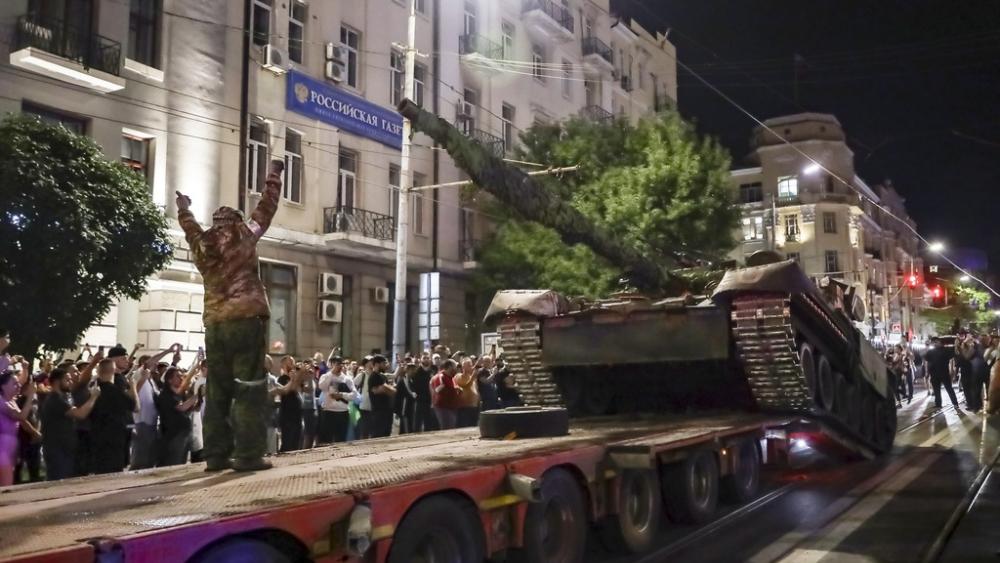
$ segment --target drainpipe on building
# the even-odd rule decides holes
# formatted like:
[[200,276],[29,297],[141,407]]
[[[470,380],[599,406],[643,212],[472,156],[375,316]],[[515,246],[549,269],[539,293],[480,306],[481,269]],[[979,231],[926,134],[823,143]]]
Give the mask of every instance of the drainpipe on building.
[[246,169],[249,110],[248,106],[249,90],[250,49],[251,39],[250,35],[252,0],[244,0],[244,10],[242,48],[240,105],[240,131],[238,163],[238,185],[237,189],[238,199],[238,209],[242,212],[246,213]]
[[[435,115],[440,115],[440,83],[439,76],[441,68],[440,55],[440,0],[434,0],[433,5],[432,40],[432,70],[434,78],[432,85],[433,106],[432,110]],[[432,252],[432,271],[437,271],[439,267],[438,261],[439,227],[439,189],[435,187],[432,191],[432,232],[431,236]],[[440,183],[440,150],[433,150],[433,166],[432,175],[434,184]],[[434,147],[441,147],[436,141]]]

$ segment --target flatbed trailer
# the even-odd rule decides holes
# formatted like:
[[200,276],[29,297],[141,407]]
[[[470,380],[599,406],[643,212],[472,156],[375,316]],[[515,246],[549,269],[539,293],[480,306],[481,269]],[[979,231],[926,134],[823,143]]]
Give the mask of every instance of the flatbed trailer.
[[273,458],[275,468],[257,473],[204,473],[203,463],[18,486],[0,493],[0,560],[27,563],[305,561],[332,562],[356,561],[391,562],[426,560],[474,561],[510,555],[528,561],[580,561],[588,531],[594,530],[623,550],[641,551],[650,547],[664,511],[673,519],[696,521],[712,513],[720,484],[738,500],[749,500],[757,486],[763,439],[777,446],[794,420],[752,413],[730,413],[574,420],[567,436],[529,439],[487,440],[474,427],[326,446]]

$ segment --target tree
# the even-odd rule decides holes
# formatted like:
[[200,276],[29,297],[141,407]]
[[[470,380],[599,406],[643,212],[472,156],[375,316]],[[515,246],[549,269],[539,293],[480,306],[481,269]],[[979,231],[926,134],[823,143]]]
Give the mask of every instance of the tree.
[[956,334],[958,328],[968,327],[977,330],[987,330],[995,324],[996,316],[990,309],[990,296],[987,292],[963,285],[954,284],[946,289],[951,297],[949,306],[941,308],[925,308],[922,313],[922,317],[933,324],[938,335]]
[[[672,110],[641,121],[634,126],[621,119],[601,123],[577,118],[561,124],[538,124],[521,135],[523,146],[516,158],[556,166],[580,165],[578,171],[559,177],[536,177],[541,183],[592,221],[653,260],[668,257],[683,264],[724,255],[734,246],[732,234],[739,216],[728,184],[730,159],[715,140],[699,137],[693,127]],[[549,227],[524,220],[504,206],[486,204],[488,214],[500,220],[496,230],[481,248],[476,283],[487,296],[499,288],[551,288],[568,294],[598,297],[619,288],[619,280],[628,265],[608,263],[580,244],[568,246]]]
[[145,278],[165,267],[172,253],[165,217],[151,199],[145,179],[121,163],[108,161],[94,141],[33,117],[10,115],[0,122],[0,200],[4,203],[0,213],[0,323],[12,333],[11,351],[33,359],[43,344],[48,351],[73,347],[85,330],[108,312],[114,299],[121,297],[139,298],[145,290]]

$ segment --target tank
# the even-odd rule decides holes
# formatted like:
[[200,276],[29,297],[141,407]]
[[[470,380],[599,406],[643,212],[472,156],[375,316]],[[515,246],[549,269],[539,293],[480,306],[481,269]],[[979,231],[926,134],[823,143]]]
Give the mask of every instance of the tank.
[[619,267],[638,293],[623,293],[598,301],[573,300],[549,290],[508,290],[497,292],[486,314],[487,323],[496,323],[503,351],[525,404],[564,406],[575,416],[595,416],[619,413],[707,410],[756,411],[796,417],[816,422],[831,437],[849,448],[875,455],[891,450],[896,430],[895,402],[884,360],[853,325],[863,319],[863,308],[850,287],[832,278],[813,282],[796,263],[769,252],[752,257],[748,267],[726,271],[710,296],[651,297],[684,291],[684,281],[670,269],[677,264],[671,257],[645,257],[595,226],[573,208],[552,196],[521,170],[508,165],[442,119],[405,100],[398,107],[416,131],[426,134],[443,147],[476,184],[529,219],[553,228],[568,244],[583,243]]

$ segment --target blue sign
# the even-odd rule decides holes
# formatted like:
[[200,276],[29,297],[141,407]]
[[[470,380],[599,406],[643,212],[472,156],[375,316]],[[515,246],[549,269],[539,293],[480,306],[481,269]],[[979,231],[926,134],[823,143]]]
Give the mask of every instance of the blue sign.
[[371,103],[367,100],[321,82],[299,72],[289,71],[286,92],[286,107],[300,114],[320,120],[352,133],[368,138],[397,149],[401,149],[402,139],[402,116],[396,112]]

